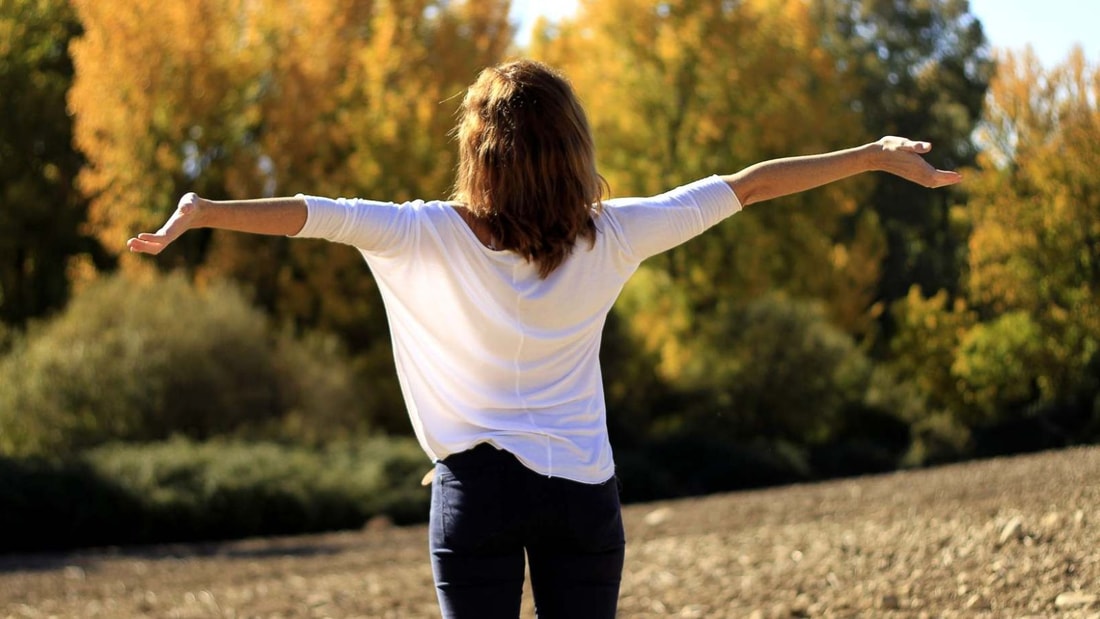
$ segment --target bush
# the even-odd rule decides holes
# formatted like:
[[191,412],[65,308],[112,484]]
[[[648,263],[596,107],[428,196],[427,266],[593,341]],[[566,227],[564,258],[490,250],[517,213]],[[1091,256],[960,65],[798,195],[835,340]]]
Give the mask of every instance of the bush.
[[731,442],[696,434],[687,434],[667,437],[648,445],[643,449],[616,451],[617,474],[622,485],[623,502],[649,501],[771,486],[810,480],[804,451],[797,446],[780,441],[772,442],[760,440]]
[[32,331],[0,362],[0,455],[68,454],[112,440],[139,441],[160,440],[178,434],[198,439],[235,432],[275,432],[284,427],[306,435],[301,419],[316,419],[312,428],[347,428],[366,416],[357,404],[354,374],[346,358],[332,341],[299,342],[285,334],[273,337],[263,314],[248,304],[236,288],[228,284],[213,284],[199,291],[178,275],[136,282],[117,275],[98,282],[74,298],[62,315]]
[[774,295],[762,298],[731,314],[714,333],[704,333],[705,343],[684,386],[684,409],[690,412],[686,424],[696,427],[695,431],[712,438],[725,437],[731,441],[760,438],[806,445],[828,441],[846,411],[862,406],[870,383],[872,365],[850,336],[829,323],[819,305]]
[[[624,449],[616,449],[616,459],[624,480],[624,498],[639,500],[722,491],[822,478],[884,471],[896,468],[910,449],[910,424],[924,413],[924,402],[911,386],[899,382],[883,369],[877,369],[850,336],[829,322],[821,305],[771,294],[741,307],[725,307],[723,320],[701,327],[694,344],[678,357],[685,362],[679,379],[660,389],[648,388],[644,412],[629,411],[631,420],[640,419],[647,424],[643,429],[632,428]],[[621,412],[611,410],[608,418],[613,425]]]
[[1020,410],[1029,404],[1040,400],[1039,382],[1043,371],[1041,360],[1043,335],[1038,325],[1024,312],[1008,312],[989,322],[977,324],[963,337],[951,368],[952,374],[957,380],[968,410],[959,412],[965,415],[964,421],[974,424],[998,420],[1001,416],[1018,416]]
[[963,460],[971,454],[973,447],[970,429],[959,421],[956,414],[945,411],[930,411],[922,418],[914,422],[911,430],[912,442],[909,450],[903,459],[902,465],[908,467],[931,466]]
[[280,446],[272,443],[212,442],[196,443],[182,439],[147,445],[112,444],[88,451],[78,459],[64,462],[40,459],[0,459],[0,530],[20,532],[0,541],[0,552],[57,549],[87,546],[202,541],[266,535],[293,534],[360,527],[373,516],[386,515],[399,524],[426,519],[431,494],[418,483],[429,463],[414,440],[378,438],[317,449]]

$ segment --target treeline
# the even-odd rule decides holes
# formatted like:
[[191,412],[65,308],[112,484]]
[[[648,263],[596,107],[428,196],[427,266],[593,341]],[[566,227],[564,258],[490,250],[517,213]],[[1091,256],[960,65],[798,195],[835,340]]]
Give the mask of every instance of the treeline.
[[[457,155],[449,134],[461,94],[482,67],[516,55],[533,55],[565,70],[584,101],[595,131],[600,166],[615,195],[650,194],[772,157],[842,148],[892,133],[930,140],[934,165],[963,171],[968,180],[955,190],[930,191],[875,174],[749,209],[685,246],[647,262],[627,287],[608,324],[602,356],[611,428],[627,501],[865,472],[1094,441],[1100,436],[1100,302],[1100,68],[1075,51],[1058,67],[1043,67],[1028,50],[992,52],[966,2],[863,2],[856,0],[643,1],[583,3],[574,18],[539,24],[528,46],[517,49],[507,2],[198,0],[191,3],[0,0],[0,86],[6,111],[0,123],[0,460],[0,503],[35,505],[45,479],[105,479],[104,453],[145,449],[148,461],[208,458],[204,443],[321,454],[348,441],[409,441],[381,301],[369,272],[354,249],[314,242],[207,232],[189,235],[155,261],[124,254],[124,238],[159,225],[187,190],[215,199],[310,193],[398,200],[447,196]],[[237,535],[237,529],[180,525],[176,537]],[[260,497],[267,479],[233,489]],[[393,474],[415,494],[415,475]],[[359,518],[388,508],[342,510]],[[362,487],[349,480],[346,495],[360,497]],[[138,521],[154,512],[130,509]]]

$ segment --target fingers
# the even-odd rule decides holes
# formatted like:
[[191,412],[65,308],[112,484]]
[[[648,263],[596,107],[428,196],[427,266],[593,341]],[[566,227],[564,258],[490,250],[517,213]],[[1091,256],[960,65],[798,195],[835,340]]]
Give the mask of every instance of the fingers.
[[935,169],[922,156],[931,151],[932,145],[926,141],[912,140],[896,136],[885,136],[879,142],[886,163],[882,169],[928,188],[937,188],[962,182],[963,178],[958,172]]
[[955,184],[961,182],[963,179],[962,175],[957,172],[941,170],[936,170],[933,177],[930,187],[935,188]]
[[931,144],[926,141],[919,141],[897,136],[885,136],[879,142],[884,150],[891,151],[897,151],[912,152],[924,154],[931,150]]
[[921,153],[928,153],[931,149],[931,144],[927,142],[909,140],[905,143],[904,148],[912,152]]
[[963,180],[962,175],[953,171],[941,170],[933,168],[921,160],[923,166],[918,170],[904,170],[896,172],[897,175],[928,188],[938,188],[958,183]]
[[161,247],[155,244],[135,238],[130,238],[126,243],[128,250],[132,253],[138,253],[157,254],[161,249]]
[[155,234],[143,233],[127,241],[127,248],[134,253],[144,253],[154,255],[159,254],[167,245],[163,238]]
[[158,254],[185,232],[193,226],[201,200],[194,192],[188,192],[181,197],[174,212],[159,230],[154,233],[142,233],[127,241],[127,248],[132,252],[139,253]]

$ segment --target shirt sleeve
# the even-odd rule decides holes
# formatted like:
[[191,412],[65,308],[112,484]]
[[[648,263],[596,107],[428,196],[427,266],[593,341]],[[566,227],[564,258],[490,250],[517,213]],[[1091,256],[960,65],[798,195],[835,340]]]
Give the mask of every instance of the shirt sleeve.
[[648,198],[612,199],[605,203],[606,211],[613,219],[620,234],[626,252],[639,261],[672,248],[685,242],[741,210],[742,206],[740,201],[726,182],[717,176],[712,176]]
[[329,198],[298,194],[305,200],[307,207],[307,219],[302,229],[293,237],[300,238],[320,238],[339,243],[350,245],[362,250],[377,253],[385,253],[399,250],[401,245],[408,242],[413,231],[412,219],[415,209],[415,203],[400,204],[362,199],[340,198]]

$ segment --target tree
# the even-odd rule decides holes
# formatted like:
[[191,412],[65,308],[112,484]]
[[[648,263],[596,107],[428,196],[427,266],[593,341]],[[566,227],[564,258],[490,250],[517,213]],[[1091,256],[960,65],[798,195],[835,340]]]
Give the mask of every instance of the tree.
[[[72,46],[79,71],[71,101],[77,117],[77,140],[90,158],[81,182],[95,197],[92,207],[96,232],[115,247],[133,230],[158,224],[184,189],[194,189],[210,197],[250,197],[303,190],[332,192],[365,191],[398,199],[446,190],[454,160],[445,136],[458,102],[454,98],[480,67],[498,60],[511,37],[506,2],[259,2],[211,0],[175,5],[139,0],[112,5],[82,0],[75,2],[88,32]],[[202,251],[186,260],[193,265],[205,258]]]
[[1100,425],[1100,389],[1095,372],[1100,363],[1100,300],[1095,282],[1100,281],[1100,187],[1093,172],[1100,161],[1100,70],[1089,66],[1078,49],[1062,65],[1046,71],[1030,50],[1000,56],[997,75],[991,83],[979,141],[984,147],[970,185],[968,267],[961,292],[952,302],[944,288],[925,300],[917,287],[893,307],[896,332],[891,342],[893,370],[917,387],[927,403],[926,430],[939,423],[941,436],[974,430],[972,446],[989,454],[1015,448],[1060,445],[1068,440],[1087,439]]
[[[533,36],[532,53],[565,70],[585,103],[595,132],[601,169],[616,195],[649,195],[707,175],[732,172],[762,159],[846,147],[866,137],[844,96],[854,86],[818,44],[821,36],[805,3],[795,0],[752,0],[740,3],[691,1],[613,0],[581,3],[577,17],[555,24],[544,23]],[[692,350],[684,345],[708,321],[723,322],[734,309],[778,287],[795,297],[825,298],[828,317],[848,332],[867,334],[876,310],[872,305],[882,247],[873,213],[852,219],[868,179],[859,179],[749,210],[691,243],[652,260],[627,287],[621,308],[630,306],[632,329],[661,354],[660,366],[670,379],[689,363]],[[633,296],[661,299],[657,305],[631,301]],[[711,342],[719,350],[727,343]]]
[[61,307],[69,299],[70,277],[95,262],[105,269],[111,264],[98,245],[82,231],[88,204],[75,185],[75,178],[84,160],[72,146],[72,122],[66,108],[66,94],[73,78],[73,68],[68,52],[69,41],[80,35],[81,27],[69,3],[60,0],[0,0],[0,88],[3,110],[0,116],[0,239],[0,321],[21,328],[28,319],[42,316]]
[[[349,195],[396,200],[439,197],[448,189],[456,156],[447,136],[463,89],[482,67],[499,61],[512,38],[506,0],[452,2],[444,0],[397,2],[348,1],[202,0],[184,3],[131,0],[115,3],[73,0],[88,32],[72,46],[79,73],[70,99],[77,116],[77,141],[90,160],[80,184],[93,195],[91,218],[96,235],[114,251],[121,251],[127,235],[159,226],[186,190],[214,199],[296,194]],[[163,269],[187,268],[201,281],[229,277],[239,282],[276,321],[301,329],[318,328],[340,335],[363,361],[387,416],[376,423],[388,429],[408,429],[395,381],[381,300],[360,255],[351,248],[316,242],[203,232],[189,235],[156,263]],[[126,258],[123,265],[133,268],[137,261]]]
[[[499,61],[512,37],[507,19],[507,2],[491,2],[427,2],[368,4],[357,13],[346,9],[344,3],[332,2],[327,11],[307,20],[284,12],[280,23],[270,26],[268,58],[260,63],[267,68],[259,79],[269,89],[255,113],[261,124],[256,133],[256,160],[270,159],[268,176],[236,174],[240,181],[229,188],[232,195],[245,196],[267,193],[345,195],[397,200],[443,197],[449,189],[457,159],[448,135],[463,91],[481,68]],[[278,318],[337,332],[356,350],[376,348],[378,363],[389,364],[389,343],[380,298],[356,250],[319,243],[225,235],[216,236],[201,272],[229,276],[255,286],[258,300]],[[302,35],[324,29],[340,34],[325,43]]]
[[979,160],[981,173],[974,183],[971,204],[973,233],[970,239],[968,293],[987,316],[1005,318],[1019,312],[1031,318],[1042,351],[1031,355],[1042,400],[1064,400],[1083,387],[1093,388],[1089,368],[1100,356],[1100,182],[1095,175],[1100,163],[1100,67],[1088,64],[1079,48],[1060,65],[1048,71],[1042,68],[1032,52],[1006,53],[991,88],[982,139],[989,149]]
[[[935,147],[929,158],[938,168],[955,169],[974,164],[977,147],[969,139],[979,120],[993,65],[980,21],[969,12],[968,0],[814,0],[811,4],[815,21],[823,25],[821,43],[833,58],[839,72],[857,85],[846,93],[846,105],[859,114],[865,131],[873,135],[885,134],[904,135],[932,142]],[[887,246],[876,298],[886,304],[905,297],[913,284],[930,293],[943,288],[956,295],[965,260],[966,233],[951,212],[958,199],[950,192],[931,192],[892,177],[879,178],[866,202],[876,211],[886,235]]]

